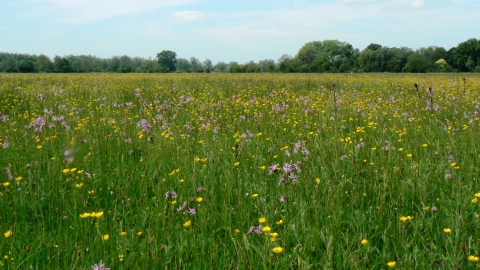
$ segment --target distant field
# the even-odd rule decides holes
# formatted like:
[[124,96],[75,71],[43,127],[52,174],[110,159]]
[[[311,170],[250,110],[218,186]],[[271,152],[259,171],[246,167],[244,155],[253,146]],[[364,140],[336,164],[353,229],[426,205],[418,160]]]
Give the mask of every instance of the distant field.
[[480,76],[472,74],[371,75],[191,74],[143,75],[138,74],[34,75],[0,75],[0,269],[89,269],[102,260],[106,267],[116,269],[375,269],[394,267],[401,269],[471,269],[480,267],[480,184]]

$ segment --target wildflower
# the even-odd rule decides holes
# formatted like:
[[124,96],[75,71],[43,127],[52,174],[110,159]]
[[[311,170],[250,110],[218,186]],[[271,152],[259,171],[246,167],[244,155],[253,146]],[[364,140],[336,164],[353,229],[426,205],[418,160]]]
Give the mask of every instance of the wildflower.
[[410,221],[414,218],[411,216],[401,216],[400,219],[402,222]]
[[388,262],[387,265],[388,267],[393,268],[396,266],[396,261],[391,261],[393,262]]
[[98,264],[94,264],[91,268],[94,270],[110,270],[110,268],[106,268],[102,261],[102,259]]
[[471,261],[474,262],[478,262],[479,261],[479,257],[471,255],[467,258]]
[[187,214],[191,215],[195,215],[196,214],[196,210],[194,208],[190,208],[187,210]]
[[8,231],[4,233],[4,237],[7,238],[8,238],[13,234],[12,230],[8,230]]
[[203,199],[202,197],[198,197],[194,200],[196,200],[196,202],[200,203],[201,201],[202,203]]
[[89,196],[90,195],[92,195],[96,192],[93,190],[92,190],[88,191]]
[[321,179],[319,178],[317,178],[315,179],[316,183],[320,183]]
[[64,169],[61,171],[65,174],[66,174],[71,170],[68,169]]
[[22,176],[18,176],[20,177],[16,177],[15,180],[16,181],[21,181],[22,180]]
[[82,219],[90,217],[90,213],[84,213],[79,216],[82,218]]
[[241,232],[240,231],[239,229],[235,229],[235,233],[237,234]]
[[278,198],[280,203],[281,203],[285,202],[285,198],[283,195]]
[[480,198],[480,191],[479,193],[475,193],[475,197],[478,198]]
[[122,236],[122,237],[127,235],[127,233],[125,232],[120,232],[119,235]]
[[253,199],[254,198],[257,198],[258,196],[258,194],[252,194]]
[[102,239],[104,240],[102,241],[106,241],[109,240],[109,236],[110,235],[106,234],[104,235],[103,235]]
[[186,228],[190,226],[191,226],[191,221],[189,220],[182,225]]
[[479,199],[476,197],[470,201],[474,204],[478,203]]
[[76,184],[75,183],[76,188],[82,188],[84,185],[83,181],[82,183]]
[[136,233],[138,234],[137,235],[140,237],[144,234],[142,233],[144,232],[140,231]]
[[261,235],[262,233],[262,225],[260,225],[256,227],[254,226],[252,226],[247,233],[249,236],[250,234]]
[[271,231],[271,228],[268,226],[264,226],[266,227],[262,227],[262,232],[266,232],[267,233]]
[[363,245],[367,245],[368,244],[368,240],[364,239],[362,240],[361,241],[362,246]]
[[259,223],[261,224],[266,222],[266,218],[265,217],[261,217],[260,219],[259,217]]
[[282,220],[280,220],[275,223],[278,225],[283,225],[284,223],[284,221]]
[[407,158],[412,158],[412,154],[407,154]]
[[235,168],[239,166],[239,162],[235,162],[234,165]]
[[278,254],[282,252],[283,250],[283,248],[281,247],[274,247],[272,250],[273,252]]
[[6,187],[10,185],[10,182],[4,182],[3,181],[2,186]]
[[443,231],[448,234],[449,232],[450,234],[452,230],[449,228],[444,228]]

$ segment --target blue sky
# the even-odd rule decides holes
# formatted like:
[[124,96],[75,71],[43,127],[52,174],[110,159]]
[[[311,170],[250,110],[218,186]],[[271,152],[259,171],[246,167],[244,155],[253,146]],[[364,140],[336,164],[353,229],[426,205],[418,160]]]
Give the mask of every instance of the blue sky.
[[197,57],[202,61],[208,58],[215,63],[219,61],[244,63],[253,60],[272,59],[276,61],[284,54],[295,55],[301,46],[310,41],[332,39],[348,42],[360,50],[372,43],[393,47],[405,46],[414,49],[435,45],[449,49],[470,38],[480,38],[480,0],[321,0],[315,1],[255,0],[232,1],[204,0],[24,0],[11,1],[0,0],[0,52],[44,54],[50,57],[56,56],[88,54],[106,58],[123,55],[154,58],[161,50],[173,50],[182,58]]

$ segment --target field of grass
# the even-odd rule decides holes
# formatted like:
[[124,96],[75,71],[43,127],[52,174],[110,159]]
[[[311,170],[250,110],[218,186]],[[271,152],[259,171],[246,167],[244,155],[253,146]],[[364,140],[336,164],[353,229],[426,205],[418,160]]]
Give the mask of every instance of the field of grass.
[[271,74],[249,75],[215,74],[119,75],[99,74],[77,75],[0,75],[0,269],[90,269],[101,261],[110,269],[380,269],[390,268],[409,269],[480,269],[480,184],[480,75],[421,75],[297,75]]

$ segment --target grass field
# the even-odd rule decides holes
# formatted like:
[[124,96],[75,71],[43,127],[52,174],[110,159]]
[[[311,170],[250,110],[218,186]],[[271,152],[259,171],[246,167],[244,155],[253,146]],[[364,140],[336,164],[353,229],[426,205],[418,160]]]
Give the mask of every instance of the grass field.
[[110,269],[383,269],[389,268],[410,269],[480,269],[479,175],[480,171],[480,76],[471,74],[373,75],[294,75],[272,74],[247,75],[217,74],[118,75],[102,74],[74,75],[0,75],[0,269],[90,269],[101,261]]

